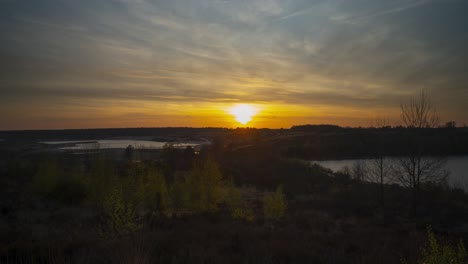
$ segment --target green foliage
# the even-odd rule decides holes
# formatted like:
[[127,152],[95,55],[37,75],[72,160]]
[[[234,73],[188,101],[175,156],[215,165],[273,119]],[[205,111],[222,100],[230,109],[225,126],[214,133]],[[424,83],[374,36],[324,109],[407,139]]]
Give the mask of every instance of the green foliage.
[[153,167],[149,167],[141,179],[140,177],[139,190],[143,193],[142,200],[144,207],[152,211],[163,212],[169,207],[170,199],[168,189],[164,175],[160,171]]
[[71,173],[66,173],[62,170],[60,168],[56,160],[46,159],[38,165],[37,173],[33,177],[32,182],[33,190],[44,197],[68,204],[78,204],[86,197],[86,190],[84,181],[79,171],[74,171]]
[[117,186],[124,186],[123,191],[122,189],[124,199],[134,204],[136,208],[146,211],[159,212],[163,212],[167,210],[169,206],[170,200],[168,189],[165,178],[161,171],[152,164],[136,163],[132,163],[128,165],[126,174],[120,177],[115,177],[113,184]]
[[251,222],[255,220],[255,213],[253,209],[252,208],[240,207],[238,208],[234,208],[231,213],[231,216],[235,219],[245,220],[246,221]]
[[145,189],[145,182],[144,180],[146,175],[145,168],[146,166],[142,163],[129,163],[126,168],[126,173],[117,177],[114,184],[119,185],[124,187],[122,191],[124,199],[132,203],[137,207],[144,207]]
[[107,194],[112,191],[112,187],[116,185],[117,179],[112,162],[99,155],[93,155],[91,162],[90,171],[85,182],[86,186],[87,194],[87,198],[92,202],[96,204],[101,204]]
[[216,163],[212,161],[208,160],[208,161],[201,163],[196,164],[190,173],[188,179],[193,188],[192,191],[192,198],[194,202],[194,209],[198,211],[208,211],[212,212],[218,210],[218,205],[222,199],[223,195],[223,190],[222,175]]
[[224,189],[221,172],[219,170],[218,166],[212,161],[204,161],[195,164],[192,170],[186,173],[176,174],[170,193],[171,194],[173,209],[179,212],[191,212],[195,213],[204,212],[213,212],[218,210],[218,204],[221,202],[224,195]]
[[132,233],[139,229],[135,207],[132,203],[125,201],[123,195],[122,188],[114,187],[105,197],[102,205],[103,211],[103,217],[100,232],[102,236],[112,239],[125,235]]
[[61,172],[56,161],[50,160],[43,160],[39,165],[36,173],[33,177],[33,189],[37,192],[41,194],[46,196],[50,194],[57,186],[59,182],[60,174]]
[[245,220],[250,222],[255,219],[255,213],[252,207],[251,208],[243,196],[242,196],[241,189],[237,188],[231,183],[226,189],[225,201],[229,209],[232,218],[235,219]]
[[61,177],[58,183],[54,189],[53,189],[49,195],[52,198],[63,203],[70,204],[79,204],[85,199],[86,195],[86,187],[85,182],[82,175],[78,173],[69,175],[65,175]]
[[180,213],[185,212],[189,210],[191,206],[191,202],[190,198],[191,196],[190,189],[191,189],[186,179],[186,175],[184,174],[178,173],[174,176],[174,180],[170,188],[171,206],[174,211]]
[[151,178],[147,185],[147,196],[145,197],[145,201],[148,207],[158,211],[162,211],[166,210],[169,204],[170,197],[169,196],[168,190],[164,176],[161,174],[157,174]]
[[284,217],[287,207],[287,202],[281,186],[279,186],[273,194],[269,194],[265,195],[263,202],[264,212],[265,219],[278,220]]
[[422,257],[419,261],[419,263],[424,264],[462,264],[467,262],[466,251],[462,240],[461,239],[457,247],[457,248],[452,247],[449,245],[440,245],[430,227],[429,226],[427,230],[428,236],[428,243],[427,247],[422,249]]

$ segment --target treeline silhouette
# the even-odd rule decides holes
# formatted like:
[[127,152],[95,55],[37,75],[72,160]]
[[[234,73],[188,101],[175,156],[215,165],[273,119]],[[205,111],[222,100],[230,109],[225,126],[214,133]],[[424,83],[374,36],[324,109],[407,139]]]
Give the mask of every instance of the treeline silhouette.
[[468,155],[468,128],[430,128],[416,129],[399,127],[395,128],[345,128],[334,126],[298,126],[291,128],[292,131],[301,132],[305,134],[283,139],[278,142],[278,146],[282,148],[283,153],[288,156],[297,158],[323,160],[329,159],[364,158],[371,158],[377,153],[389,156],[398,156],[407,154],[409,144],[413,143],[416,137],[425,147],[425,151],[427,155]]
[[46,130],[22,130],[0,131],[0,138],[9,141],[15,141],[28,142],[40,140],[44,141],[49,140],[92,140],[114,138],[123,138],[146,137],[163,141],[170,141],[175,139],[180,136],[185,137],[192,137],[201,134],[210,136],[214,136],[226,130],[225,128],[209,128],[173,127],[159,127],[157,128],[113,128],[91,129],[80,129]]
[[[442,185],[422,184],[417,215],[411,215],[411,192],[399,185],[385,185],[385,206],[380,205],[379,185],[344,173],[337,173],[307,162],[284,156],[276,142],[290,139],[291,133],[279,130],[235,129],[213,139],[213,144],[205,146],[197,153],[191,148],[179,149],[168,146],[158,152],[158,158],[146,160],[125,151],[123,159],[115,160],[102,151],[79,155],[56,152],[36,152],[21,156],[13,150],[0,163],[1,180],[0,205],[2,215],[0,232],[1,238],[0,261],[8,263],[53,262],[83,263],[83,259],[89,259],[89,263],[132,263],[143,258],[148,263],[160,262],[168,263],[398,263],[403,257],[409,264],[431,258],[439,259],[439,248],[450,248],[451,252],[458,253],[457,239],[467,239],[464,225],[468,220],[468,195],[461,190],[455,190]],[[425,247],[429,241],[439,241],[437,247]],[[428,224],[432,226],[428,240],[425,229]],[[421,248],[427,248],[427,255],[422,253]]]
[[166,142],[209,140],[223,140],[226,145],[239,147],[243,144],[263,144],[275,148],[279,148],[283,154],[289,157],[320,160],[331,159],[347,159],[371,157],[377,152],[384,151],[383,155],[392,156],[406,155],[407,146],[416,137],[424,143],[428,155],[468,155],[468,127],[451,127],[414,129],[401,127],[369,128],[358,128],[342,127],[334,125],[302,125],[294,126],[289,129],[267,129],[245,128],[230,129],[226,128],[132,128],[112,129],[92,129],[58,130],[0,131],[0,137],[6,141],[0,144],[11,144],[15,142],[22,144],[51,140],[87,140],[110,139],[144,138],[150,140]]

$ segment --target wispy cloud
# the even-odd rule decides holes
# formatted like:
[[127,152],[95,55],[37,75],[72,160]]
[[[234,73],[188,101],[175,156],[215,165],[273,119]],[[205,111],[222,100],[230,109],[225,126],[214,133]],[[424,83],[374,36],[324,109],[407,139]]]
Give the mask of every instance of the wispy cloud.
[[330,19],[336,21],[351,23],[356,23],[365,21],[369,21],[369,20],[380,16],[389,15],[395,13],[406,11],[410,9],[418,7],[434,1],[435,0],[406,0],[404,1],[394,1],[389,5],[383,8],[377,8],[376,10],[372,10],[355,15],[347,15],[331,16]]
[[[466,71],[468,36],[464,25],[468,22],[464,11],[468,6],[467,1],[407,0],[314,1],[294,0],[283,1],[277,0],[230,1],[226,0],[172,1],[127,0],[103,1],[44,0],[40,1],[3,1],[0,13],[0,77],[1,103],[11,102],[3,112],[13,112],[11,108],[22,107],[35,100],[58,106],[60,101],[72,106],[84,101],[109,106],[109,102],[153,102],[159,105],[175,103],[188,105],[192,102],[218,103],[223,102],[268,102],[312,108],[319,106],[354,109],[376,109],[397,107],[400,99],[424,87],[438,95],[446,113],[456,113],[466,109],[468,75]],[[137,105],[132,112],[139,112]]]

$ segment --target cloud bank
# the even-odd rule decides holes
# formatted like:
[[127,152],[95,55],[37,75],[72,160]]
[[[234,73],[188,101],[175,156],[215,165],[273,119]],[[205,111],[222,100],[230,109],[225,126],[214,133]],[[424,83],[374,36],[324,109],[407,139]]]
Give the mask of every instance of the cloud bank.
[[[239,102],[292,106],[300,109],[293,113],[277,109],[274,115],[265,114],[262,125],[275,127],[292,125],[297,122],[326,122],[326,117],[337,123],[347,125],[362,125],[376,112],[396,115],[401,101],[425,88],[431,93],[443,118],[468,124],[468,77],[466,70],[468,39],[466,10],[468,2],[461,0],[362,0],[354,1],[332,0],[328,1],[274,0],[219,0],[177,1],[137,0],[83,1],[66,0],[18,1],[2,0],[0,4],[0,107],[1,129],[36,128],[41,122],[52,128],[78,126],[119,126],[182,125],[191,116],[190,126],[229,125],[219,120],[220,114],[216,112],[227,104]],[[200,122],[197,112],[208,115],[209,123]],[[100,121],[87,123],[84,117],[91,114]],[[129,122],[126,117],[139,115],[138,122]]]

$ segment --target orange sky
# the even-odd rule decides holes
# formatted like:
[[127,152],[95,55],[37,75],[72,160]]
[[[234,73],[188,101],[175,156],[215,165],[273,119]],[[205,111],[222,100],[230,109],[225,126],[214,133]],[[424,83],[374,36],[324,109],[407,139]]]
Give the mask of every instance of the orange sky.
[[[317,106],[312,109],[306,106],[296,105],[255,103],[247,104],[255,108],[257,112],[247,124],[240,124],[231,113],[229,109],[239,104],[233,103],[186,103],[182,104],[172,103],[157,104],[136,102],[137,108],[131,104],[124,106],[104,106],[100,108],[85,106],[78,109],[75,105],[69,106],[63,105],[60,111],[54,111],[54,107],[38,106],[37,111],[33,113],[25,113],[26,109],[21,109],[3,124],[5,128],[12,127],[19,129],[52,129],[85,128],[122,127],[156,127],[165,126],[222,127],[241,127],[245,126],[263,128],[288,128],[294,125],[305,124],[318,124],[331,123],[346,126],[367,126],[372,125],[373,113],[365,109],[357,109],[342,107]],[[14,117],[25,116],[24,119]],[[28,120],[35,120],[34,123]]]
[[0,130],[124,127],[192,126],[240,127],[227,109],[237,104],[251,104],[259,108],[258,114],[246,126],[277,128],[303,124],[335,124],[343,126],[370,126],[376,117],[388,117],[393,125],[399,124],[399,105],[425,88],[441,116],[441,122],[453,120],[462,125],[468,122],[468,75],[466,69],[468,38],[466,11],[468,7],[467,1],[402,0],[327,1],[281,0],[221,1],[190,0],[170,1],[131,0],[97,1],[91,0],[69,1],[42,0],[38,1],[3,1],[0,13]]

